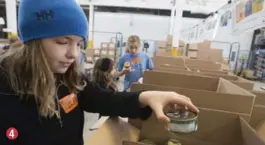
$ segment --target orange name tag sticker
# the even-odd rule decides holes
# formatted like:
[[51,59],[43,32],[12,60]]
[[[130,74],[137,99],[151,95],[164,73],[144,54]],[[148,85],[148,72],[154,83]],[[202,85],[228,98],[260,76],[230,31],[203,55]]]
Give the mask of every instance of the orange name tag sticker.
[[59,102],[65,112],[65,113],[69,113],[70,112],[75,108],[77,107],[78,103],[77,97],[76,94],[72,93],[68,95],[59,100]]
[[138,57],[135,58],[131,61],[136,64],[140,62],[142,60]]

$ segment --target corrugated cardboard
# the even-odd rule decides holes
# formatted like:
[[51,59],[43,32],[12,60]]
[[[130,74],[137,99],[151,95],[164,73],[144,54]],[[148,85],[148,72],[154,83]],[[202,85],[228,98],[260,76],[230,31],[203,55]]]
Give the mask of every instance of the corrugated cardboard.
[[203,60],[207,60],[215,62],[221,62],[222,64],[223,60],[223,50],[219,49],[211,49],[207,50],[203,49],[198,49],[197,58],[198,59]]
[[158,48],[166,48],[167,44],[167,42],[165,41],[158,41]]
[[[201,111],[199,122],[205,122],[199,125],[208,124],[208,129],[201,130],[199,128],[200,132],[205,132],[205,134],[201,136],[199,135],[199,131],[195,134],[190,136],[181,136],[175,137],[179,139],[183,145],[263,145],[265,144],[246,121],[242,118],[238,118],[237,114],[216,111],[214,110],[200,109]],[[166,135],[170,134],[165,131],[165,127],[160,130],[161,125],[156,120],[152,121],[151,118],[144,123],[145,125],[141,130],[134,127],[120,118],[110,118],[96,131],[91,135],[85,138],[85,145],[143,145],[136,142],[142,138],[147,135],[152,136],[149,138],[158,137],[154,139],[159,141],[157,142],[163,142],[161,145],[164,145],[164,142],[163,141],[170,137]],[[214,115],[208,119],[202,119],[210,115]],[[147,126],[148,122],[153,123],[153,126]],[[217,119],[221,118],[221,120]],[[214,123],[217,122],[217,124]]]
[[166,50],[164,49],[157,49],[156,52],[166,52]]
[[195,51],[188,51],[188,57],[193,58],[197,58],[197,53],[199,52]]
[[171,35],[167,35],[167,45],[172,45],[173,41],[173,36]]
[[197,51],[196,56],[197,59],[202,60],[207,60],[215,62],[223,62],[223,50],[221,49],[212,49],[211,46],[211,42],[209,41],[204,41],[204,42],[196,44],[190,44],[190,45],[189,49],[191,50],[195,50]]
[[221,49],[211,49],[210,52],[210,56],[208,60],[215,62],[221,62],[222,64],[223,60],[223,50]]
[[265,131],[264,127],[265,117],[265,92],[256,91],[252,91],[252,93],[256,95],[255,104],[253,108],[252,115],[251,114],[250,124],[255,130],[252,131],[254,132],[256,131],[259,136],[264,139],[265,139],[265,134],[264,136]]
[[244,89],[249,90],[253,90],[254,84],[253,82],[242,78],[234,75],[223,74],[221,73],[208,72],[194,71],[196,70],[191,71],[183,68],[169,67],[161,67],[163,66],[156,67],[155,65],[154,71],[165,72],[174,73],[185,74],[189,74],[203,76],[208,76],[220,78],[223,78],[230,81],[231,82]]
[[172,53],[165,50],[164,52],[162,51],[157,51],[155,54],[155,56],[173,56]]
[[190,66],[189,68],[193,71],[197,71],[207,73],[211,73],[215,74],[226,75],[230,73],[227,71],[221,70],[209,69],[192,67]]
[[198,43],[198,49],[202,49],[200,50],[204,49],[202,50],[207,50],[211,49],[211,43],[212,42],[208,41],[205,40],[204,42],[200,43]]
[[166,65],[175,66],[181,66],[179,67],[184,66],[182,67],[186,66],[184,64],[184,59],[181,57],[165,56],[157,56],[152,59],[154,64],[157,66],[162,66],[160,65],[164,66],[166,63]]
[[204,60],[199,60],[187,59],[186,62],[186,64],[189,68],[194,69],[210,69],[217,70],[221,70],[221,64],[210,61]]
[[[166,130],[165,125],[157,121],[155,116],[153,115],[146,121],[143,122],[140,134],[140,140],[147,139],[151,140],[156,143],[161,145],[165,143],[169,138],[175,138],[179,140],[183,145],[195,145],[199,144],[204,145],[204,144],[209,145],[242,145],[243,141],[241,135],[240,122],[238,114],[228,112],[209,109],[204,108],[200,108],[200,112],[198,120],[198,130],[195,134],[185,136],[177,135],[172,134]],[[244,119],[248,118],[246,115]]]
[[[250,114],[254,103],[255,96],[249,92],[223,79],[217,79],[217,78],[175,74],[166,74],[167,78],[163,77],[162,72],[149,72],[149,71],[144,74],[143,84],[133,84],[132,89],[133,91],[140,90],[150,90],[155,89],[176,91],[182,94],[189,96],[197,106],[199,106],[200,111],[198,123],[199,123],[198,130],[197,132],[191,135],[183,136],[175,136],[167,131],[164,124],[158,122],[153,114],[148,120],[139,122],[141,128],[138,129],[125,122],[120,119],[108,119],[96,132],[85,139],[85,145],[141,145],[135,142],[144,139],[149,139],[159,144],[157,145],[163,145],[170,138],[177,138],[184,145],[243,145],[265,145],[264,143],[247,122],[250,118]],[[158,80],[153,78],[163,78],[158,81],[152,81],[154,80]],[[242,105],[234,105],[236,104],[244,104]],[[165,82],[168,82],[165,86]]]
[[198,49],[198,44],[192,43],[194,44],[189,44],[189,50],[193,50],[197,51]]
[[[186,88],[167,86],[158,85],[142,84],[133,84],[131,90],[136,91],[140,91],[144,89],[147,90],[152,90],[169,91],[173,91],[178,93],[189,97],[197,107],[208,108],[218,110],[228,111],[235,112],[242,114],[247,114],[250,116],[252,109],[254,101],[254,96],[253,94],[249,94],[249,95],[238,92],[238,94],[224,93],[215,91],[212,91],[198,90]],[[243,104],[238,107],[235,107],[235,103],[241,104]],[[229,91],[231,92],[231,90],[221,90],[224,92],[224,91],[228,92]],[[233,85],[236,87],[238,86]],[[223,80],[220,81],[223,82]],[[222,89],[221,87],[220,90]]]
[[256,95],[255,103],[254,106],[250,122],[250,125],[255,128],[256,127],[258,126],[260,122],[265,120],[265,92],[256,91],[252,91],[252,93]]
[[109,47],[109,43],[107,42],[102,42],[101,45],[101,49],[108,49]]
[[[247,121],[249,121],[253,106],[255,97],[254,95],[247,91],[223,79],[219,79],[208,77],[204,77],[180,74],[175,74],[156,72],[145,72],[144,77],[143,84],[134,84],[131,89],[132,91],[147,90],[158,90],[175,91],[179,93],[190,97],[194,104],[200,107],[199,124],[199,130],[194,134],[190,136],[174,136],[165,130],[164,125],[158,123],[154,117],[142,123],[139,123],[141,128],[140,139],[149,139],[159,144],[163,143],[171,137],[180,140],[182,144],[187,145],[205,144],[212,145],[226,144],[241,145],[243,142],[241,134],[239,116],[243,117]],[[157,77],[164,78],[158,81],[150,78],[157,78]],[[236,106],[233,104],[243,104],[245,105]],[[167,75],[167,78],[163,77]],[[234,101],[231,100],[233,97]]]
[[[143,84],[134,84],[131,89],[135,91],[142,88],[147,88],[147,90],[156,90],[156,89],[160,90],[175,91],[190,97],[194,102],[196,104],[200,107],[207,108],[216,109],[228,111],[240,109],[240,107],[234,107],[234,102],[230,105],[226,100],[230,99],[234,96],[235,101],[240,98],[242,99],[239,101],[244,101],[245,103],[241,102],[240,104],[245,104],[241,106],[241,107],[245,106],[251,110],[245,111],[234,111],[236,112],[249,114],[250,116],[253,105],[255,96],[249,92],[233,84],[228,81],[221,78],[208,77],[184,74],[179,74],[162,72],[150,71],[146,71],[144,74]],[[223,107],[227,105],[231,107],[226,109],[219,108],[215,108],[214,106],[219,107],[217,106]],[[222,101],[212,100],[210,99],[220,99],[223,98],[223,105],[216,102],[222,103]],[[214,96],[220,96],[215,98],[209,98]],[[154,78],[164,78],[162,79],[152,79]],[[206,106],[205,103],[210,103]],[[203,103],[204,105],[198,105]]]

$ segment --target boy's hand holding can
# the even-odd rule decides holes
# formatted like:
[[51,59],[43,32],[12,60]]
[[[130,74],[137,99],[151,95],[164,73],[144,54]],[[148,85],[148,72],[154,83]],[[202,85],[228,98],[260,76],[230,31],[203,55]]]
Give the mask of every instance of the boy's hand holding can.
[[124,65],[123,69],[123,73],[126,74],[130,72],[131,72],[131,67],[130,62],[125,62]]

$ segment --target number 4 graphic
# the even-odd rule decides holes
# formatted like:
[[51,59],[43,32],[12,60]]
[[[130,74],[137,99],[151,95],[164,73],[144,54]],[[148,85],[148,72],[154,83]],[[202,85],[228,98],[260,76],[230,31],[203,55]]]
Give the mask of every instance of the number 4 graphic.
[[9,140],[15,140],[18,136],[18,132],[16,128],[12,127],[10,128],[6,131],[6,135]]

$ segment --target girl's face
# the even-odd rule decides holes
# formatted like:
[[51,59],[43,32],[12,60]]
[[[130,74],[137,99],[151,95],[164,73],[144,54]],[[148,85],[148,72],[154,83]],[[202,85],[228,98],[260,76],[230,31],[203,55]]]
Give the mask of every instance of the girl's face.
[[45,52],[48,57],[47,59],[53,72],[56,73],[61,73],[59,74],[65,73],[70,66],[70,65],[74,63],[78,56],[80,51],[80,49],[84,44],[83,38],[78,36],[70,35],[66,36],[51,38],[46,38],[41,41],[43,48]]
[[134,43],[133,44],[129,44],[128,48],[129,47],[128,49],[130,51],[128,52],[134,55],[136,55],[138,53],[139,49],[138,45]]

